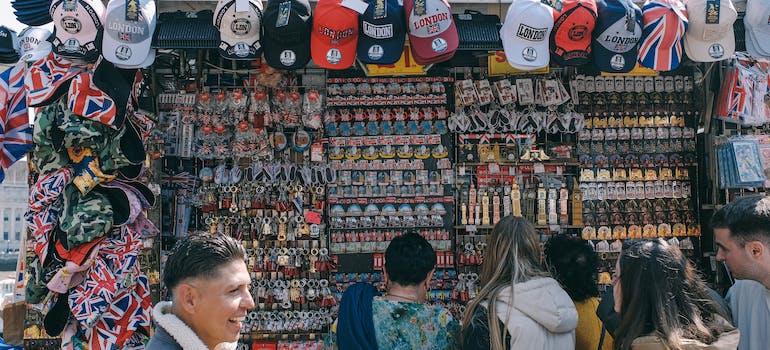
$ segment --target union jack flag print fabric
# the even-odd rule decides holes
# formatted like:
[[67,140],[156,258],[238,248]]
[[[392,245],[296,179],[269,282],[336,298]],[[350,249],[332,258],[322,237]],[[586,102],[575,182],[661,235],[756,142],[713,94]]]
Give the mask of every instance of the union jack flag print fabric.
[[675,69],[681,63],[683,46],[682,42],[688,23],[686,8],[680,0],[653,0],[645,3],[642,10],[644,27],[642,36],[639,46],[639,61],[642,66],[659,71],[669,71]]
[[24,70],[23,65],[19,64],[0,73],[0,183],[4,178],[4,172],[19,159],[23,157],[33,146],[32,137],[32,129],[29,123],[27,108],[26,93],[24,87]]
[[112,99],[105,93],[93,84],[93,71],[88,71],[77,75],[72,81],[69,88],[68,103],[68,108],[75,114],[111,127],[115,130],[117,111],[116,106]]

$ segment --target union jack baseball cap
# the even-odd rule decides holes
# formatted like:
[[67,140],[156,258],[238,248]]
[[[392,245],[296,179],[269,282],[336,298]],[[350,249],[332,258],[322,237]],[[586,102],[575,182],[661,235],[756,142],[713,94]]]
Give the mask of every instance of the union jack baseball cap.
[[340,0],[318,0],[313,18],[313,26],[311,34],[311,56],[315,64],[322,68],[337,70],[347,69],[352,65],[356,57],[356,51],[359,33],[358,12],[342,5]]
[[360,31],[357,54],[359,61],[371,64],[393,64],[401,58],[403,52],[406,34],[406,26],[403,6],[399,0],[369,0],[367,10],[359,16],[360,26]]
[[156,4],[154,0],[111,0],[107,6],[105,20],[105,25],[102,46],[103,55],[105,59],[113,63],[121,65],[126,68],[141,68],[152,50],[151,44],[157,21],[156,10]]
[[680,0],[648,0],[642,7],[644,28],[639,46],[639,61],[642,66],[659,71],[668,71],[676,69],[681,62],[683,46],[682,41],[688,26],[687,8]]
[[117,114],[116,104],[111,97],[97,87],[94,83],[93,76],[94,72],[89,70],[81,73],[73,78],[69,88],[68,99],[68,109],[77,115],[108,126],[114,129],[123,124],[123,115],[119,116]]
[[636,64],[638,55],[638,45],[642,32],[642,13],[640,8],[629,0],[599,0],[597,4],[598,16],[593,34],[594,40],[592,46],[594,63],[602,71],[614,73],[623,73],[631,71]]
[[536,0],[515,0],[509,7],[503,25],[500,30],[500,35],[508,63],[514,68],[527,71],[542,68],[548,66],[550,61],[549,50],[549,39],[554,23],[552,8]]
[[423,65],[445,61],[453,57],[459,45],[459,38],[449,3],[445,0],[406,0],[403,5],[407,15],[407,25],[411,51],[416,62]]
[[253,60],[259,58],[262,53],[262,47],[260,42],[261,32],[262,11],[263,9],[261,1],[255,0],[219,0],[216,8],[214,12],[214,26],[217,27],[220,33],[220,40],[219,52],[221,56],[228,59],[241,60]]
[[554,9],[554,25],[550,37],[550,47],[553,60],[561,65],[583,65],[591,61],[591,44],[592,34],[596,23],[597,13],[597,7],[594,0],[563,0],[561,3],[561,9]]
[[85,70],[85,67],[71,64],[72,62],[51,52],[45,57],[31,64],[27,70],[24,81],[27,92],[27,101],[29,106],[36,107],[50,104],[68,91],[70,81],[76,76]]
[[99,0],[56,0],[51,3],[49,10],[54,23],[55,35],[53,42],[53,51],[58,55],[73,58],[88,60],[96,59],[100,50],[105,11],[103,3]]
[[684,48],[689,58],[697,62],[711,62],[723,60],[731,57],[735,50],[735,39],[733,25],[737,18],[737,12],[731,0],[687,0],[686,7],[689,21],[689,25],[684,37]]

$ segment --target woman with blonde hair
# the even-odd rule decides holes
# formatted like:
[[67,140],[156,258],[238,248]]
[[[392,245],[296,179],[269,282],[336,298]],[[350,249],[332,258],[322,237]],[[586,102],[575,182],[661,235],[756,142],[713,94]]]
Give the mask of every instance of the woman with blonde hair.
[[487,251],[482,265],[481,288],[476,298],[468,304],[463,320],[463,349],[487,349],[496,350],[511,349],[534,350],[575,349],[575,331],[578,321],[578,316],[574,305],[568,294],[562,289],[557,281],[551,278],[542,263],[540,241],[531,222],[521,217],[507,216],[496,224],[487,239]]

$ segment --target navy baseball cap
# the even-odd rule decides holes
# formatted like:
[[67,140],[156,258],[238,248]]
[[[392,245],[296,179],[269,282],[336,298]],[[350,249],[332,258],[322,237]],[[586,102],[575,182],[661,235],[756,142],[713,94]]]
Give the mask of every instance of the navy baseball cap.
[[304,68],[310,60],[310,33],[312,29],[312,10],[308,0],[269,0],[263,14],[263,31],[262,40],[264,56],[268,65],[276,69],[293,70]]
[[642,34],[642,13],[639,7],[629,0],[597,0],[597,7],[598,16],[593,34],[594,39],[592,44],[594,63],[601,71],[613,73],[625,73],[631,71],[636,65],[638,54],[638,43]]
[[399,60],[403,52],[406,34],[406,20],[403,5],[397,0],[367,0],[368,6],[365,12],[359,16],[359,36],[357,50],[357,57],[361,62],[371,64],[393,64]]

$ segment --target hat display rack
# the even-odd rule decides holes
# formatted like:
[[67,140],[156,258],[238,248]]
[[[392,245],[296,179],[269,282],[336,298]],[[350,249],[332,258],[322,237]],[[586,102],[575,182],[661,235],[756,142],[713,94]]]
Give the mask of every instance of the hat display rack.
[[[241,241],[248,253],[255,309],[246,314],[240,347],[319,349],[336,315],[337,302],[348,285],[368,281],[383,290],[384,252],[391,238],[413,229],[427,239],[437,252],[436,272],[427,301],[446,306],[457,318],[477,292],[487,236],[501,217],[511,214],[529,218],[544,241],[553,233],[577,234],[590,241],[602,258],[598,281],[604,286],[625,239],[663,237],[693,258],[711,249],[702,245],[700,222],[712,208],[746,192],[765,191],[770,163],[767,97],[767,11],[760,0],[748,0],[745,9],[723,0],[717,13],[706,11],[706,0],[567,0],[548,2],[516,0],[501,17],[464,10],[464,4],[441,0],[411,1],[371,0],[366,8],[335,0],[293,1],[217,0],[193,5],[197,13],[158,13],[178,6],[149,0],[13,0],[16,19],[30,27],[18,32],[0,25],[0,64],[10,65],[0,73],[1,170],[28,154],[32,170],[27,226],[29,233],[26,298],[29,305],[26,348],[140,348],[151,332],[150,304],[169,297],[160,282],[161,262],[178,237],[203,232],[231,235]],[[117,323],[129,323],[129,331],[115,332]],[[733,25],[745,41],[728,36]],[[39,27],[53,21],[53,33]],[[717,180],[708,187],[704,174]]]

